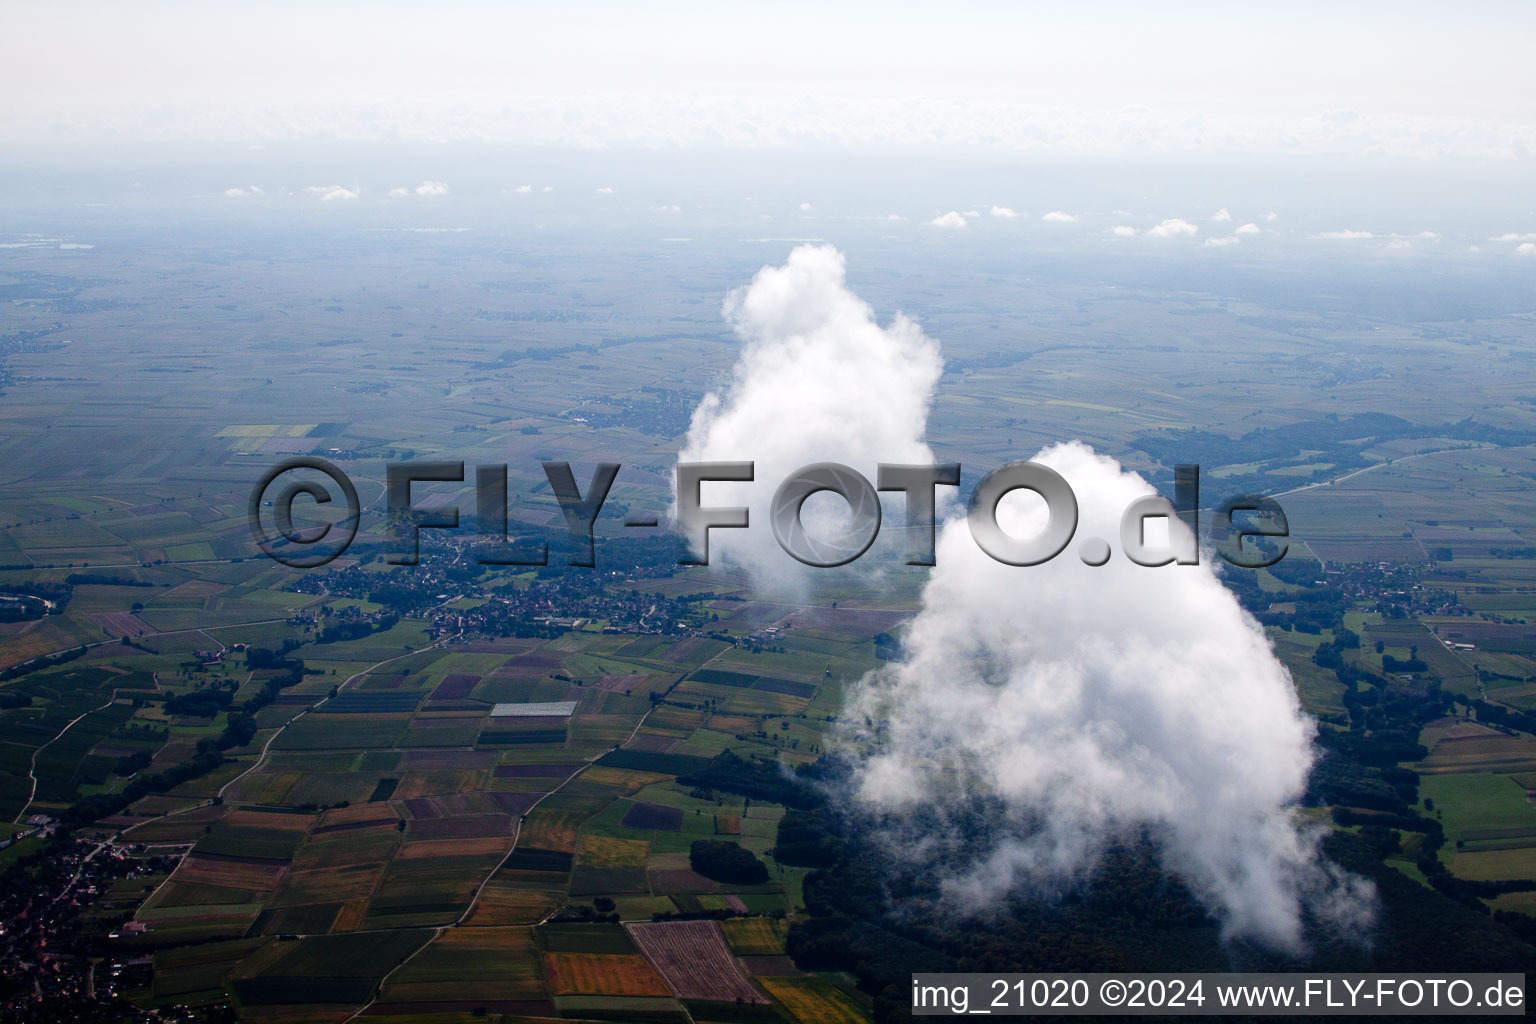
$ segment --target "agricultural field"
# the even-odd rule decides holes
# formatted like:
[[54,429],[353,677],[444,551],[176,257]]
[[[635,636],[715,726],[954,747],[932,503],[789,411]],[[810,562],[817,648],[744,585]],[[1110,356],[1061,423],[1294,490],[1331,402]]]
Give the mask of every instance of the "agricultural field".
[[[115,802],[102,823],[176,860],[133,915],[139,942],[189,942],[188,953],[156,953],[156,979],[143,997],[160,1003],[232,996],[253,1017],[368,1003],[375,1014],[495,1013],[533,1015],[604,1009],[586,999],[657,1009],[770,1003],[749,972],[782,970],[784,914],[794,912],[803,871],[771,862],[777,804],[677,782],[723,754],[768,761],[820,738],[828,714],[810,711],[807,700],[846,678],[825,675],[829,664],[851,675],[867,662],[869,639],[841,633],[847,656],[820,655],[797,694],[762,691],[797,703],[755,711],[699,699],[683,682],[731,647],[720,643],[621,641],[596,633],[589,642],[489,638],[469,646],[397,625],[398,647],[380,647],[380,633],[332,643],[301,643],[285,657],[303,661],[303,673],[225,644],[217,659],[181,650],[113,662],[71,662],[26,676],[26,692],[45,698],[35,732],[14,732],[15,764],[28,765],[39,748],[37,809],[58,809],[87,792]],[[228,732],[236,709],[254,696],[267,700],[212,771],[138,796],[112,760],[142,753],[150,772],[173,769]],[[716,834],[740,841],[768,859],[773,876],[767,884],[732,888],[700,877],[688,869],[688,842]],[[549,924],[550,916],[596,905],[645,930],[653,917],[714,912],[738,918],[656,925],[634,938],[619,925]],[[99,783],[81,777],[88,756],[100,757]],[[747,690],[783,676],[751,675]]]
[[726,1002],[764,1003],[768,1000],[749,981],[744,968],[733,958],[716,923],[707,921],[631,924],[626,926],[636,943],[656,967],[676,995],[682,998]]
[[[29,616],[0,623],[0,866],[27,862],[61,821],[88,843],[159,860],[101,910],[101,949],[146,968],[123,991],[139,1007],[231,1007],[245,1020],[534,1018],[834,1022],[871,1018],[844,978],[790,959],[792,929],[815,919],[811,862],[778,856],[780,824],[795,821],[778,782],[838,749],[846,695],[896,658],[927,573],[897,563],[875,587],[841,576],[813,595],[762,594],[742,569],[681,566],[672,539],[621,523],[671,506],[672,466],[701,396],[726,380],[740,347],[719,314],[722,297],[785,247],[721,226],[720,249],[625,237],[600,260],[525,242],[535,223],[491,221],[464,233],[336,226],[289,240],[233,236],[193,246],[124,224],[98,250],[0,248],[0,452],[0,593]],[[1264,629],[1322,737],[1399,742],[1341,761],[1369,784],[1310,794],[1308,811],[1343,835],[1389,820],[1398,845],[1385,862],[1424,889],[1437,862],[1452,880],[1491,884],[1484,906],[1536,915],[1536,739],[1521,714],[1536,713],[1536,420],[1523,371],[1522,326],[1502,317],[1403,322],[1181,290],[1176,298],[1064,280],[993,257],[934,261],[916,276],[879,232],[855,226],[867,277],[916,285],[876,304],[919,317],[948,360],[927,440],[973,484],[986,470],[1072,436],[1166,486],[1174,463],[1200,461],[1208,496],[1262,490],[1284,503],[1295,544],[1283,563],[1229,584]],[[251,486],[288,455],[325,457],[356,483],[364,511],[354,546],[325,568],[294,570],[261,555],[250,534]],[[421,529],[419,565],[405,564],[383,518],[387,466],[407,460],[507,465],[508,529],[518,545],[552,542],[550,564],[480,566],[471,556],[474,480],[414,484],[421,508],[460,510],[464,529]],[[541,462],[622,463],[595,534],[596,568],[562,565],[564,520]],[[733,842],[762,861],[767,882],[727,883],[695,872],[688,854],[699,839]],[[1427,834],[1403,827],[1409,811],[1441,825],[1445,842],[1423,859]],[[1015,326],[996,322],[1003,300],[1029,311]],[[343,517],[310,507],[314,525]]]
[[787,1010],[796,1024],[858,1024],[868,1019],[867,1014],[853,998],[822,978],[790,978],[766,977],[758,980],[775,1000]]

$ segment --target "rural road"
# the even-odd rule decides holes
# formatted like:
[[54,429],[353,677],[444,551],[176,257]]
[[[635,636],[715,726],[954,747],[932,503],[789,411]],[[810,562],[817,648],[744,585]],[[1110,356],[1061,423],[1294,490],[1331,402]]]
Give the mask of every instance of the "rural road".
[[[516,850],[521,834],[522,820],[542,802],[561,790],[597,762],[595,758],[579,766],[557,786],[543,794],[520,815],[514,825],[511,845],[506,855],[499,860],[478,886],[459,918],[450,924],[437,926],[433,930],[433,935],[417,949],[381,977],[371,999],[342,1022],[346,1024],[362,1015],[377,1002],[389,978],[435,942],[447,929],[461,927],[472,913],[485,889]],[[633,740],[647,719],[660,705],[655,705],[644,714],[621,746]],[[543,925],[553,912],[537,923]]]
[[34,750],[30,761],[28,775],[31,785],[27,802],[14,820],[15,824],[21,822],[35,799],[38,780],[35,773],[38,755],[49,746],[60,739],[76,724],[90,715],[111,707],[117,699],[119,691],[115,687],[108,701],[99,707],[88,710],[67,723],[54,737]]

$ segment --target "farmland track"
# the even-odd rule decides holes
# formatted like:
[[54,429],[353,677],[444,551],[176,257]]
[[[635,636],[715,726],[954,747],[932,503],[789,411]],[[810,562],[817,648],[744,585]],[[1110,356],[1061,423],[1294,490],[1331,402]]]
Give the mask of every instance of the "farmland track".
[[[253,625],[286,622],[290,616],[235,623],[221,626],[210,626],[158,631],[130,638],[136,641],[158,636],[166,636],[200,632],[213,629],[240,628]],[[103,646],[121,644],[121,639],[98,641],[50,652],[6,667],[5,671],[20,669],[37,662],[52,658],[72,650],[88,650]],[[307,607],[315,602],[307,602],[301,607]]]
[[[542,802],[565,787],[596,762],[596,758],[578,767],[557,786],[542,795],[521,814],[515,824],[511,845],[506,855],[490,870],[477,888],[460,916],[450,924],[436,926],[430,939],[414,953],[399,963],[381,978],[372,998],[342,1022],[346,1024],[363,1014],[376,1003],[390,977],[438,939],[447,929],[464,927],[485,889],[516,850],[520,839],[523,820]],[[646,711],[624,742],[632,740],[652,712],[661,705],[657,705]],[[546,923],[555,912],[551,912],[531,927],[537,927]],[[369,929],[374,930],[396,930],[392,929]]]
[[[421,946],[393,967],[381,977],[369,1000],[345,1019],[343,1024],[357,1019],[378,1001],[390,978],[451,928],[468,927],[466,923],[489,884],[518,847],[523,821],[539,804],[568,785],[598,761],[600,754],[578,767],[557,786],[543,794],[517,818],[507,854],[486,874],[457,919],[450,923],[433,927],[431,937]],[[145,825],[203,808],[222,800],[226,792],[265,763],[272,744],[290,725],[312,712],[322,708],[332,698],[328,696],[282,724],[263,744],[255,761],[242,772],[221,786],[214,797],[204,802],[181,808],[139,823]],[[390,663],[447,644],[463,635],[462,631],[441,639],[425,647],[383,660],[353,674],[336,688],[337,695],[344,691],[359,679]],[[281,621],[286,621],[286,617],[224,626],[158,632],[147,636],[201,631],[205,629],[219,629]],[[657,704],[648,709],[639,719],[620,746],[626,745],[633,740],[653,712],[666,705]],[[705,661],[700,667],[706,667],[731,649],[726,648]],[[401,927],[366,930],[371,931],[411,931],[415,928]],[[552,911],[532,927],[544,924],[553,916]],[[439,608],[452,603],[459,598],[452,598],[438,604]],[[792,611],[775,621],[782,622]],[[316,601],[323,600],[326,595],[322,594]],[[798,611],[801,606],[789,606]]]
[[117,701],[119,688],[114,688],[108,701],[102,706],[90,709],[69,722],[54,736],[45,743],[34,749],[30,760],[28,776],[31,786],[28,799],[14,820],[15,823],[20,823],[35,800],[38,780],[35,773],[38,755],[49,746],[61,739],[74,725],[90,715],[109,708]]
[[[258,768],[264,763],[271,745],[290,725],[329,702],[333,697],[329,695],[324,699],[309,707],[284,723],[271,735],[263,745],[256,761],[239,775],[225,783],[216,794],[216,798],[221,799],[226,791],[233,785]],[[402,659],[448,643],[462,635],[458,633],[444,638],[418,650],[414,650],[376,663],[350,676],[342,683],[335,688],[338,695],[359,678],[368,674],[383,666]]]
[[[290,724],[331,699],[328,695],[324,700],[295,716],[276,730],[270,738],[263,744],[261,752],[256,761],[247,769],[221,787],[215,797],[206,802],[183,808],[140,822],[135,826],[148,824],[204,807],[212,805],[215,800],[221,800],[224,793],[230,786],[237,782],[263,763],[271,744]],[[459,633],[448,636],[425,647],[378,662],[354,674],[336,688],[338,694],[358,678],[394,661],[443,645],[463,634]],[[438,928],[430,939],[414,952],[394,967],[380,981],[378,990],[381,991],[385,980],[397,970],[429,945],[441,933],[442,929]],[[184,858],[165,880],[166,884],[171,881],[184,862]],[[358,1013],[370,1006],[377,1000],[376,994]],[[349,1021],[358,1015],[355,1013],[346,1019]],[[382,930],[413,930],[411,929],[378,929]],[[479,889],[476,894],[478,898]]]
[[[231,786],[263,763],[272,742],[292,723],[330,699],[330,696],[286,722],[264,743],[257,759],[251,766],[220,788],[214,797],[207,801],[180,808],[135,824],[134,828],[170,818],[209,806],[222,799],[224,792]],[[338,693],[358,678],[384,665],[400,659],[444,644],[463,634],[454,634],[425,647],[377,663],[351,676],[336,689]],[[168,883],[180,869],[181,861],[166,879]]]
[[[1467,452],[1479,450],[1475,447],[1458,446],[1430,450],[1383,461],[1328,480],[1316,482],[1277,493],[1273,497],[1280,497],[1294,494],[1320,487],[1336,485],[1375,470],[1412,461],[1429,456],[1454,452]],[[1494,446],[1489,450],[1504,451],[1514,451],[1536,446],[1528,445]]]
[[[311,600],[293,607],[287,616],[216,625],[149,632],[132,638],[136,641],[159,636],[167,636],[198,632],[202,633],[222,647],[222,643],[206,631],[241,628],[253,625],[287,622],[293,613],[310,607],[330,597],[329,591],[322,588],[322,592]],[[98,641],[50,652],[3,668],[7,672],[23,668],[36,662],[52,658],[72,650],[82,651],[121,643],[121,639]]]

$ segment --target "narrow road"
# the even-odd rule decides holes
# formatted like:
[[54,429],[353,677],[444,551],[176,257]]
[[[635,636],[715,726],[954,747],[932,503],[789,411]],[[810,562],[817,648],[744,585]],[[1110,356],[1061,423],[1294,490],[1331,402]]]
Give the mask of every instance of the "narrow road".
[[[561,790],[594,764],[601,754],[578,767],[557,786],[543,794],[521,814],[515,824],[511,847],[506,854],[491,870],[479,885],[459,917],[450,924],[435,926],[431,937],[420,947],[381,977],[372,997],[342,1022],[346,1024],[362,1015],[378,1001],[390,977],[429,947],[449,929],[463,926],[472,913],[484,890],[517,848],[523,819],[541,803]],[[647,719],[660,705],[655,705],[644,714],[621,746],[631,741]],[[556,911],[552,911],[534,926],[545,924]]]
[[[263,745],[256,761],[242,773],[228,781],[218,791],[214,799],[221,799],[229,788],[262,765],[266,759],[270,746],[290,725],[327,703],[332,697],[328,696],[293,717],[276,729]],[[463,634],[459,633],[443,638],[425,647],[402,654],[379,662],[350,676],[336,688],[337,696],[357,679],[370,673],[383,666],[448,643]]]
[[56,904],[68,895],[79,881],[88,863],[105,849],[110,848],[114,843],[109,839],[98,843],[80,862],[74,874],[69,881],[53,899],[50,904]]
[[[135,641],[161,636],[167,636],[201,632],[206,636],[209,630],[217,630],[241,628],[253,625],[286,622],[293,614],[286,616],[238,622],[229,624],[156,631],[129,638]],[[58,650],[5,667],[3,671],[12,671],[75,650],[88,650],[103,646],[121,644],[121,638],[99,641]],[[330,594],[325,593],[292,608],[292,612],[301,611],[325,600]]]
[[[1336,485],[1375,470],[1416,460],[1424,457],[1451,452],[1473,451],[1477,449],[1462,446],[1429,450],[1374,464],[1329,480],[1320,481],[1277,493],[1271,496],[1276,498],[1298,493],[1317,488]],[[1523,446],[1495,447],[1489,450],[1502,451],[1513,451],[1536,446],[1524,445]]]
[[56,735],[33,751],[30,762],[28,776],[31,786],[28,799],[12,823],[21,823],[35,799],[38,781],[35,773],[36,769],[37,759],[41,752],[64,736],[74,725],[90,715],[111,707],[117,699],[119,691],[115,687],[108,701],[99,707],[88,710],[67,723]]

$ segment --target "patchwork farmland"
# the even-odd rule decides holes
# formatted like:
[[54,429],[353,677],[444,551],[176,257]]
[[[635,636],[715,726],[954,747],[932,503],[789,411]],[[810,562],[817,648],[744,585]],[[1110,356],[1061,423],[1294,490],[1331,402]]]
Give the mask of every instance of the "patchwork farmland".
[[[526,1018],[728,1022],[868,1020],[876,1005],[844,969],[889,965],[838,927],[864,929],[806,880],[835,866],[843,848],[782,783],[833,751],[849,687],[897,657],[925,575],[898,562],[875,589],[836,578],[812,599],[766,598],[736,569],[679,566],[675,542],[621,526],[622,515],[664,511],[689,412],[735,359],[718,301],[762,260],[623,241],[605,262],[445,233],[336,233],[299,261],[277,240],[179,249],[130,229],[96,252],[5,248],[0,274],[0,445],[7,459],[0,522],[0,869],[11,869],[9,937],[51,914],[25,898],[46,884],[88,953],[40,979],[107,986],[137,1012],[225,1014],[251,1021]],[[1076,436],[1163,484],[1177,459],[1201,460],[1214,493],[1281,493],[1297,543],[1280,566],[1226,581],[1265,628],[1332,758],[1306,808],[1340,837],[1378,842],[1389,894],[1461,900],[1471,921],[1536,913],[1535,569],[1531,568],[1536,460],[1528,379],[1487,369],[1528,358],[1520,321],[1462,311],[1445,324],[1392,322],[1223,300],[1033,282],[999,276],[1033,303],[1030,330],[1065,340],[1019,350],[1028,364],[1000,364],[982,303],[920,302],[949,359],[930,437],[967,475]],[[323,455],[356,481],[366,513],[354,547],[326,568],[297,572],[258,555],[248,528],[250,485],[287,454]],[[508,464],[509,534],[530,548],[551,541],[549,565],[479,566],[470,555],[471,484],[418,484],[421,506],[465,511],[465,531],[422,530],[420,565],[399,565],[382,517],[386,465],[407,459]],[[595,538],[595,571],[562,564],[564,520],[540,463],[623,461]],[[690,855],[700,841],[726,842],[755,857],[767,878],[749,883],[704,874]],[[974,289],[995,270],[960,261],[926,266],[927,289]],[[1112,949],[1114,935],[1091,930],[1072,950]],[[149,329],[125,329],[129,310],[158,311]],[[1108,352],[1103,337],[1161,339]],[[314,525],[342,518],[311,506]]]
[[[89,662],[78,660],[28,676],[30,691],[49,697],[39,737],[78,718],[38,756],[39,786],[27,813],[59,813],[91,793],[123,792],[109,759],[145,755],[152,771],[195,754],[199,738],[225,735],[247,695],[266,695],[247,732],[225,747],[215,770],[144,795],[125,793],[97,823],[125,845],[167,859],[170,868],[138,902],[121,942],[126,949],[195,943],[200,954],[156,953],[148,1000],[233,998],[251,1020],[364,1008],[370,1017],[484,1011],[510,1017],[639,1013],[649,1019],[775,1005],[754,974],[802,976],[783,953],[783,920],[801,909],[805,868],[776,863],[771,852],[781,804],[684,780],[726,757],[764,766],[812,752],[836,707],[819,701],[876,664],[869,637],[844,634],[837,655],[818,655],[814,676],[798,653],[748,652],[747,687],[722,687],[706,665],[736,648],[730,643],[578,631],[550,639],[484,638],[470,645],[453,632],[404,621],[355,638],[268,655],[258,631],[223,630],[219,657],[194,660],[172,637]],[[735,887],[690,870],[689,844],[702,837],[728,837],[768,864],[768,881]],[[717,690],[749,690],[799,674],[814,681],[761,690],[776,703],[762,707],[725,706]],[[91,758],[101,759],[104,787],[84,781]],[[327,600],[316,607],[319,628],[339,610]],[[15,763],[32,764],[18,732]]]

